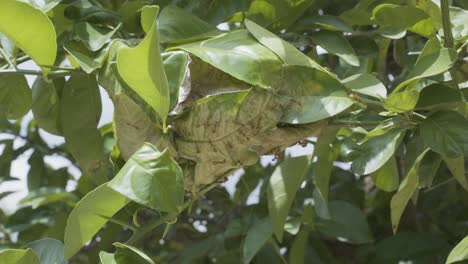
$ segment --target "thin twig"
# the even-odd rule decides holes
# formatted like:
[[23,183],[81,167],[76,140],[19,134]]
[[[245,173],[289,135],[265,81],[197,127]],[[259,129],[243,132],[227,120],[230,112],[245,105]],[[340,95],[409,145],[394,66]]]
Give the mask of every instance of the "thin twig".
[[10,68],[16,68],[16,66],[11,59],[4,49],[1,46],[0,48],[0,54],[5,60],[8,64]]

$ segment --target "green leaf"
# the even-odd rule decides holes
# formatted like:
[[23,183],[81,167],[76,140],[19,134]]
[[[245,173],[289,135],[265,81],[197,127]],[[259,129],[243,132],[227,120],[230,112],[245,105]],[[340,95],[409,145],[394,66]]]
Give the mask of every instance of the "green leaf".
[[179,49],[184,50],[196,56],[202,60],[238,79],[248,83],[266,88],[271,86],[272,80],[277,80],[277,73],[280,69],[282,63],[274,53],[259,43],[245,30],[238,30],[215,37],[204,41],[187,44],[168,49],[168,50]]
[[438,235],[429,233],[419,232],[402,232],[384,239],[378,242],[375,247],[375,255],[370,260],[369,264],[397,263],[403,261],[411,261],[414,263],[426,263],[431,259],[443,259],[447,254],[448,243]]
[[387,91],[386,87],[382,84],[380,80],[375,77],[374,75],[366,73],[360,73],[362,74],[357,74],[349,77],[343,80],[342,81],[343,85],[352,90],[359,93],[377,98],[387,98]]
[[[158,113],[161,118],[164,132],[167,130],[166,124],[166,120],[169,110],[170,98],[167,78],[163,67],[159,43],[157,28],[157,23],[155,18],[152,28],[143,40],[139,45],[133,48],[127,47],[123,47],[118,51],[117,58],[117,65],[118,71],[123,80],[131,87],[136,94]],[[142,13],[149,12],[156,12],[160,8],[156,6],[147,6],[142,9]]]
[[322,30],[314,33],[311,36],[315,44],[316,44],[328,51],[330,53],[338,56],[351,65],[356,67],[360,66],[359,58],[357,56],[353,48],[345,37],[340,33],[335,32],[331,31]]
[[290,252],[289,263],[302,264],[306,263],[305,260],[305,252],[308,242],[309,231],[302,229],[299,233],[295,238],[293,243],[292,243]]
[[184,199],[184,178],[182,170],[179,166],[172,158],[167,150],[160,152],[151,144],[145,143],[127,162],[115,177],[108,184],[109,187],[136,202],[143,205],[160,211],[171,212],[180,212]]
[[281,162],[275,170],[270,178],[267,191],[269,215],[270,215],[273,229],[278,241],[282,241],[286,219],[289,213],[289,210],[294,200],[296,194],[305,176],[309,166],[309,159],[305,156],[294,158],[288,158]]
[[347,10],[340,15],[340,19],[341,18],[346,22],[351,25],[370,25],[374,23],[371,21],[371,17],[372,5],[376,3],[375,2],[374,0],[361,0],[351,9]]
[[294,65],[299,66],[310,67],[325,71],[319,64],[314,61],[298,50],[291,44],[283,40],[274,34],[255,23],[247,19],[246,18],[245,24],[250,33],[262,44],[266,47],[272,51],[287,65]]
[[120,243],[114,243],[114,246],[118,248],[118,252],[113,254],[102,251],[99,254],[100,259],[103,264],[149,264],[155,264],[146,254],[134,247]]
[[419,184],[420,188],[427,188],[432,186],[432,183],[437,173],[442,161],[442,157],[438,154],[432,151],[431,151],[427,153],[426,154],[424,158],[421,162],[419,166]]
[[68,217],[65,232],[64,245],[65,257],[68,259],[78,252],[108,221],[115,214],[129,202],[128,199],[117,192],[108,187],[107,184],[103,184],[89,193],[78,202]]
[[450,6],[450,21],[453,26],[452,27],[453,37],[458,41],[462,42],[467,40],[468,38],[468,11],[461,8]]
[[317,218],[315,224],[316,229],[321,233],[327,236],[341,240],[339,241],[355,244],[359,244],[372,242],[373,238],[371,233],[365,216],[361,210],[348,202],[340,201],[332,201],[329,203],[330,219]]
[[312,0],[255,0],[250,3],[248,11],[242,14],[242,17],[246,17],[265,27],[267,26],[275,32],[290,26],[314,3]]
[[61,116],[62,131],[65,138],[67,148],[78,162],[82,169],[89,175],[95,175],[105,163],[106,159],[103,149],[103,143],[101,135],[97,128],[101,115],[101,99],[99,89],[96,81],[93,76],[83,75],[74,75],[68,80],[62,93],[61,104]]
[[390,26],[405,29],[412,26],[418,22],[429,17],[424,11],[418,8],[411,6],[402,6],[390,4],[381,4],[374,9],[372,13],[372,20],[381,26]]
[[337,80],[325,72],[308,67],[296,66],[285,66],[283,69],[285,83],[281,86],[280,95],[286,95],[291,99],[286,112],[280,121],[291,124],[302,124],[314,122],[339,114],[346,110],[354,104],[353,100],[349,98],[349,91]]
[[27,196],[20,201],[19,204],[24,205],[31,205],[33,209],[35,209],[41,206],[56,202],[62,201],[67,202],[72,201],[72,202],[77,200],[77,197],[72,193],[66,191],[65,189],[56,187],[43,187],[36,190],[29,192]]
[[[55,29],[52,23],[49,19],[46,14],[26,3],[9,0],[0,0],[0,32],[4,34],[9,38],[14,41],[16,45],[22,49],[27,54],[39,65],[54,65],[57,52],[57,45]],[[51,69],[48,68],[42,68],[45,76]],[[23,14],[22,18],[18,20],[18,14]],[[30,40],[34,38],[34,42]]]
[[26,80],[25,76],[19,75],[15,75],[6,73],[0,74],[0,115],[6,116],[9,119],[18,119],[26,115],[29,110],[31,106],[32,98],[31,91]]
[[415,109],[423,110],[452,109],[462,104],[462,100],[460,92],[450,87],[443,85],[439,83],[435,83],[425,87],[421,90],[418,102]]
[[39,9],[45,13],[49,12],[51,10],[56,6],[62,2],[64,0],[39,0],[41,1],[35,0],[20,0],[21,2],[25,2],[38,9]]
[[307,31],[311,29],[314,25],[327,30],[336,31],[349,32],[353,32],[353,28],[349,24],[345,23],[342,19],[336,16],[328,15],[318,15],[310,17],[309,16],[302,18],[296,22],[293,26],[294,31],[300,31],[302,30]]
[[439,111],[430,116],[421,123],[420,130],[425,143],[428,146],[434,151],[445,157],[454,158],[468,154],[468,137],[466,137],[466,131],[468,131],[468,121],[465,117],[454,111]]
[[99,257],[102,264],[118,264],[118,263],[115,258],[116,258],[115,254],[110,253],[103,251],[102,250],[99,254]]
[[146,141],[154,145],[159,146],[162,140],[163,133],[148,116],[140,106],[124,94],[116,94],[114,100],[114,126],[116,139],[120,152],[120,154],[124,160],[128,160]]
[[246,264],[250,263],[255,256],[271,237],[272,235],[272,225],[271,221],[269,217],[260,220],[256,220],[254,224],[250,228],[245,239],[243,247],[243,262]]
[[426,149],[423,153],[420,154],[412,166],[405,178],[401,183],[398,192],[392,197],[390,205],[391,209],[391,220],[392,224],[393,232],[396,233],[402,215],[409,201],[419,186],[420,180],[420,166],[422,161],[425,157],[429,150],[430,149]]
[[466,260],[468,259],[468,236],[466,236],[462,241],[455,246],[449,254],[445,263],[449,264],[461,261]]
[[207,39],[223,33],[215,27],[202,20],[191,13],[185,11],[175,6],[170,5],[164,8],[161,12],[158,22],[158,29],[162,43],[168,43],[177,44],[197,41],[198,40]]
[[378,30],[379,34],[387,38],[396,40],[405,37],[406,33],[407,33],[406,29],[398,27],[388,26],[383,26],[385,27],[380,27]]
[[162,56],[164,68],[167,76],[169,88],[170,96],[170,109],[174,108],[178,102],[179,96],[179,91],[184,80],[187,74],[188,70],[189,57],[187,53],[182,51],[177,51],[173,52],[163,53]]
[[[131,255],[129,253],[135,257],[138,258],[139,262],[154,264],[150,257],[149,257],[144,253],[140,250],[134,247],[124,244],[117,242],[113,244],[115,247],[125,251],[124,252],[129,255]],[[131,263],[135,263],[137,262],[133,262]],[[120,262],[119,260],[118,263]]]
[[385,191],[390,192],[397,190],[399,185],[399,175],[396,160],[393,156],[380,168],[378,170],[371,174],[375,184],[378,188]]
[[91,73],[102,66],[108,54],[109,49],[111,45],[110,45],[103,49],[99,51],[95,51],[95,52],[88,50],[83,42],[75,40],[72,40],[65,43],[63,47],[72,57],[86,73],[90,74]]
[[459,156],[461,157],[453,158],[444,158],[444,160],[448,168],[456,179],[464,189],[468,191],[468,180],[466,175],[465,174],[465,160],[464,156]]
[[106,44],[110,41],[112,36],[116,33],[120,26],[118,26],[113,29],[109,29],[109,28],[93,24],[86,22],[81,22],[76,24],[74,30],[76,35],[76,39],[83,42],[87,49],[94,52],[99,50]]
[[358,151],[358,155],[352,163],[351,170],[355,173],[360,175],[364,175],[372,173],[376,171],[380,168],[392,157],[400,143],[405,133],[404,129],[395,128],[390,130],[384,134],[372,137],[360,145]]
[[62,81],[55,80],[51,82],[45,81],[42,77],[38,77],[34,83],[32,87],[32,110],[35,120],[39,127],[50,133],[54,134],[59,135],[61,134],[60,111],[60,99],[58,93],[63,87]]
[[0,251],[0,262],[4,264],[40,264],[38,256],[36,255],[32,249],[23,250],[9,249],[8,250]]
[[342,96],[310,96],[306,97],[303,97],[299,100],[293,103],[295,103],[285,116],[283,117],[281,121],[286,123],[293,124],[302,124],[315,122],[338,114],[349,108],[349,107],[355,103],[350,99],[346,97]]
[[444,48],[443,49],[437,50],[429,54],[420,54],[424,57],[419,58],[415,65],[411,69],[408,75],[406,80],[400,84],[395,88],[393,93],[397,93],[399,91],[412,83],[417,81],[423,78],[429,77],[443,73],[449,69],[450,69],[457,59],[457,53],[454,49]]
[[24,247],[31,248],[36,253],[40,260],[40,264],[44,264],[48,263],[53,264],[64,264],[68,263],[64,256],[64,246],[62,242],[58,240],[54,239],[47,238],[45,239],[38,240],[28,244]]
[[392,93],[389,97],[384,100],[384,106],[387,110],[392,111],[398,113],[402,113],[413,110],[415,107],[418,101],[419,97],[419,92],[415,90],[407,90],[409,91],[405,91],[396,93]]
[[316,163],[313,169],[313,175],[318,193],[325,204],[325,207],[328,202],[329,186],[330,178],[333,166],[334,161],[338,158],[340,146],[336,142],[336,136],[340,128],[332,126],[322,129],[321,133],[317,140],[314,151],[314,157],[318,157]]

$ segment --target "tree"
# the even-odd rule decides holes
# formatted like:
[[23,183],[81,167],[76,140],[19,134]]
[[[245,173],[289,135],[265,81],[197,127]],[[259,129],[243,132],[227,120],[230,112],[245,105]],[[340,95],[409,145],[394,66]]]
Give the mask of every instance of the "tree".
[[[468,63],[468,14],[466,1],[415,1],[387,0],[378,1],[246,0],[187,1],[67,0],[28,1],[0,0],[0,129],[1,133],[0,182],[18,180],[11,176],[11,162],[23,155],[29,155],[28,194],[13,215],[0,214],[0,263],[358,263],[394,263],[405,260],[414,263],[451,263],[467,260],[468,179],[466,169],[468,150]],[[115,106],[113,122],[98,128],[102,109],[99,87],[103,87]],[[81,176],[76,181],[66,169],[54,169],[43,158],[54,155],[64,158],[80,168]],[[314,154],[291,157],[285,149],[296,144],[313,146]],[[42,131],[64,137],[66,144],[52,147],[45,143]],[[239,178],[231,195],[222,185],[234,171]],[[34,61],[41,70],[25,70],[17,66],[26,61]],[[277,161],[264,165],[259,157],[274,154]],[[37,76],[30,88],[26,76]],[[34,120],[22,119],[31,110]],[[15,138],[25,142],[21,147],[15,146]],[[258,202],[251,198],[258,192]]]

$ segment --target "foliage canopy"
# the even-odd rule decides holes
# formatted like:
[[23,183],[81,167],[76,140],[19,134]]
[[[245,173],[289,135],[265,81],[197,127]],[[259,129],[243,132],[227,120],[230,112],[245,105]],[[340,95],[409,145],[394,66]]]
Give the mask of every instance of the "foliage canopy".
[[[12,162],[27,156],[30,167],[27,177],[28,193],[10,215],[0,211],[0,263],[104,263],[399,263],[453,263],[468,260],[468,158],[468,6],[466,1],[396,0],[294,0],[132,0],[0,0],[0,183],[20,180],[12,175]],[[114,105],[113,122],[99,126],[103,108],[100,87],[104,89]],[[51,157],[67,159],[82,174],[74,178],[66,168],[55,169],[47,160]],[[313,154],[290,157],[288,147],[295,145],[313,145]],[[65,144],[54,146],[46,143],[50,133],[64,138]],[[26,61],[37,63],[39,71],[21,68]],[[276,159],[266,165],[264,155],[275,155]],[[234,173],[238,183],[223,184]],[[13,193],[7,189],[0,194],[1,199]],[[30,88],[26,76],[36,76]],[[33,118],[24,117],[31,111]]]

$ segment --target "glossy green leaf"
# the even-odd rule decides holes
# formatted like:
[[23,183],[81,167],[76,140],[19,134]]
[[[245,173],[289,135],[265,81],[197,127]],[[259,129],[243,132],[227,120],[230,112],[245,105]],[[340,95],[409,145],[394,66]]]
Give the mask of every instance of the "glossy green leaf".
[[424,57],[420,58],[414,66],[409,72],[406,80],[400,84],[394,89],[394,93],[398,92],[405,87],[413,82],[417,81],[420,79],[440,74],[450,69],[457,59],[457,54],[455,49],[444,48],[433,52],[429,54],[424,54]]
[[449,254],[445,263],[449,264],[461,261],[466,260],[468,259],[468,236],[467,236],[455,246]]
[[270,178],[267,191],[269,215],[270,215],[273,229],[278,241],[282,242],[284,231],[284,226],[291,206],[294,200],[296,194],[305,176],[309,166],[309,159],[305,156],[294,158],[288,158],[281,162],[275,170]]
[[173,109],[178,102],[180,89],[183,82],[186,77],[188,70],[189,57],[187,53],[182,51],[176,51],[174,52],[163,53],[162,56],[164,68],[167,76],[169,88],[170,96],[170,109]]
[[380,27],[378,30],[379,34],[383,36],[384,37],[391,39],[395,39],[396,40],[405,37],[407,30],[404,28],[389,26],[383,26],[385,27]]
[[380,168],[378,170],[371,174],[375,184],[378,188],[385,191],[390,192],[397,190],[399,185],[400,180],[399,179],[399,175],[396,160],[393,156]]
[[114,246],[119,249],[116,253],[111,254],[104,251],[99,252],[99,256],[102,264],[135,264],[154,264],[153,260],[144,253],[138,249],[134,247],[120,243],[114,243]]
[[452,174],[464,189],[468,191],[468,179],[466,175],[465,174],[465,160],[464,156],[460,156],[456,158],[444,158],[444,160],[449,170],[450,170]]
[[0,262],[6,264],[40,264],[38,256],[36,255],[32,249],[23,250],[11,249],[7,249],[9,250],[0,251]]
[[416,2],[416,7],[424,11],[428,16],[426,19],[421,20],[407,29],[411,31],[428,38],[433,37],[442,26],[442,22],[441,13],[440,7],[435,2],[428,0],[425,0]]
[[434,151],[445,157],[454,158],[468,154],[468,137],[466,137],[466,131],[468,131],[468,120],[457,112],[451,111],[439,111],[430,116],[420,124],[421,134],[426,145],[428,146]]
[[290,26],[313,4],[313,0],[255,0],[250,3],[248,11],[244,13],[244,16],[263,26],[267,26],[275,32]]
[[349,203],[342,201],[332,201],[329,203],[330,219],[325,219],[317,218],[315,226],[318,231],[328,237],[334,238],[346,243],[357,244],[369,243],[373,241],[373,238],[371,233],[365,216],[360,209]]
[[360,175],[364,175],[372,173],[376,171],[380,168],[392,157],[400,143],[405,133],[405,129],[394,128],[385,133],[371,138],[366,141],[359,146],[357,157],[353,161],[351,168],[353,172]]
[[[9,0],[0,0],[0,32],[4,34],[9,38],[14,41],[16,45],[22,49],[27,54],[39,65],[54,65],[57,52],[57,45],[55,29],[52,23],[49,19],[46,14],[26,3]],[[51,70],[48,68],[43,68],[44,75]],[[21,18],[18,18],[18,14],[22,14]],[[34,42],[30,40],[34,38]]]
[[297,105],[293,105],[292,108],[282,120],[284,122],[292,124],[301,124],[315,122],[338,114],[349,108],[349,107],[355,103],[350,99],[346,97],[342,96],[311,96],[307,97],[303,97],[299,102],[296,102]]
[[84,171],[90,175],[95,175],[105,163],[106,159],[103,150],[103,144],[101,135],[97,128],[101,115],[101,99],[99,89],[96,81],[93,76],[81,75],[74,75],[67,82],[62,93],[61,104],[61,115],[60,113],[63,134],[65,138],[67,148],[78,162]]
[[[133,48],[127,47],[123,47],[118,51],[117,58],[117,65],[118,71],[123,80],[129,85],[136,94],[158,113],[162,121],[164,131],[166,131],[166,119],[169,112],[170,97],[167,78],[163,66],[160,51],[156,20],[154,20],[152,28],[147,34],[143,41],[137,46]],[[154,6],[143,7],[142,12],[153,12],[160,7]]]
[[175,44],[195,41],[214,37],[222,32],[212,25],[211,25],[190,13],[172,5],[164,8],[159,16],[158,25],[158,29],[162,43],[171,43]]
[[256,220],[254,224],[250,228],[245,239],[243,246],[243,263],[247,264],[250,263],[255,256],[271,237],[273,233],[272,229],[272,225],[271,221],[269,217],[260,220]]
[[160,152],[151,144],[145,143],[128,161],[115,177],[108,184],[109,187],[136,202],[145,206],[158,210],[168,212],[179,212],[182,207],[184,199],[184,178],[183,173],[180,167],[171,157],[167,150]]
[[110,253],[103,251],[102,251],[99,253],[99,257],[102,264],[118,264],[118,263],[115,258],[115,254]]
[[65,232],[64,245],[65,257],[68,259],[77,253],[108,221],[115,214],[129,202],[128,199],[117,192],[108,187],[107,184],[103,184],[94,190],[90,192],[77,203],[68,217]]
[[94,52],[99,50],[106,44],[110,41],[112,36],[116,33],[119,28],[119,25],[113,29],[111,29],[86,22],[82,22],[75,25],[75,32],[77,40],[82,41],[89,50]]
[[69,53],[72,57],[86,73],[90,74],[91,73],[102,66],[108,54],[110,46],[99,51],[94,51],[96,52],[91,51],[86,47],[84,43],[76,40],[72,40],[64,44],[63,48]]
[[420,93],[419,99],[415,109],[422,110],[452,109],[462,104],[462,100],[460,92],[450,87],[443,85],[439,83],[435,83],[428,86],[424,87]]
[[347,88],[359,93],[378,98],[387,98],[387,91],[386,87],[382,84],[380,80],[371,74],[364,73],[360,74],[353,75],[341,81]]
[[299,66],[310,67],[325,71],[319,64],[314,61],[298,50],[291,44],[283,40],[274,34],[263,28],[257,24],[247,19],[246,18],[245,24],[250,33],[262,44],[269,49],[279,56],[284,63],[288,65],[294,65]]
[[284,83],[279,92],[282,95],[287,95],[290,99],[290,103],[286,112],[281,121],[286,123],[295,124],[302,124],[314,122],[339,114],[351,107],[355,103],[348,95],[349,91],[337,80],[325,72],[308,67],[296,66],[286,66],[283,68],[284,76],[288,81]]
[[417,104],[419,97],[419,92],[415,90],[407,90],[409,91],[405,91],[396,93],[392,93],[389,97],[384,100],[384,104],[383,105],[387,110],[392,111],[398,113],[402,113],[413,110]]
[[392,224],[393,232],[396,233],[402,215],[408,203],[418,187],[420,182],[420,166],[422,161],[425,157],[428,152],[428,149],[421,153],[418,157],[412,166],[405,178],[400,185],[398,192],[393,196],[390,204],[391,210],[391,220]]
[[351,65],[356,67],[360,65],[360,62],[353,48],[348,41],[342,34],[335,32],[322,30],[311,35],[312,39],[313,39],[314,43],[326,50],[330,53],[338,56]]
[[450,21],[452,25],[452,29],[453,35],[455,39],[461,42],[466,41],[468,38],[468,11],[465,9],[460,8],[452,6],[450,8]]
[[313,175],[318,193],[325,204],[325,207],[328,202],[329,186],[330,178],[333,166],[334,161],[338,158],[340,146],[336,142],[336,136],[340,128],[332,126],[324,128],[321,133],[317,140],[314,151],[314,157],[318,157],[316,163],[313,169]]
[[62,85],[60,81],[56,80],[52,82],[46,82],[42,77],[38,77],[34,83],[32,87],[32,110],[34,118],[37,123],[39,127],[50,133],[59,135],[61,134],[60,111],[60,99],[58,93]]
[[25,2],[39,9],[45,13],[46,13],[51,10],[56,6],[62,2],[63,0],[21,0],[19,1]]
[[41,264],[49,263],[52,264],[64,264],[68,263],[64,256],[64,246],[62,242],[58,240],[54,239],[47,238],[45,239],[38,240],[28,244],[24,247],[31,248],[36,253],[39,258]]
[[412,26],[418,22],[422,20],[427,18],[428,16],[424,11],[418,8],[410,6],[402,6],[390,4],[381,4],[374,9],[372,13],[372,20],[378,24],[382,26],[389,26],[401,28],[405,29]]
[[258,42],[245,30],[239,30],[224,34],[214,38],[199,42],[192,43],[179,46],[172,49],[182,49],[196,56],[202,60],[221,70],[238,79],[254,85],[265,87],[269,87],[272,81],[277,79],[277,71],[279,71],[281,66],[281,62],[277,56],[271,51]]
[[26,80],[25,76],[9,74],[7,73],[0,73],[0,115],[5,116],[10,119],[18,119],[24,116],[30,110],[32,99],[31,91]]
[[[154,263],[149,256],[148,256],[140,250],[132,246],[116,242],[116,243],[112,244],[117,248],[122,250],[127,254],[125,255],[129,255],[131,254],[133,258],[138,258],[138,263],[142,262],[145,263],[154,264]],[[118,260],[117,263],[120,263],[121,260]],[[133,261],[132,263],[137,263]],[[117,258],[118,259],[119,259],[118,255]]]

